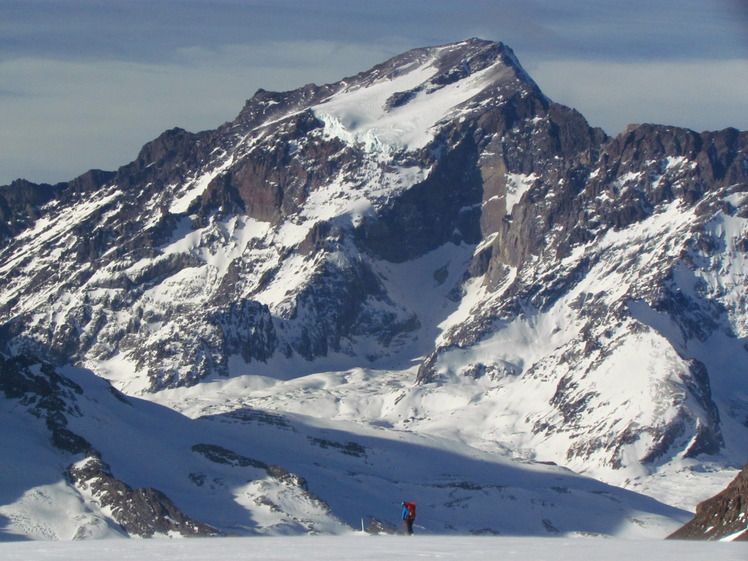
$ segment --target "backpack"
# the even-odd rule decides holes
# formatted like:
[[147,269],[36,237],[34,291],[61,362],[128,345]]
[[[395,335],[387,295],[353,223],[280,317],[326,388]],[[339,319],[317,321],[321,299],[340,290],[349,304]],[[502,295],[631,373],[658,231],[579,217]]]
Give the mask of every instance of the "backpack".
[[416,517],[416,503],[413,502],[405,503],[408,510],[408,516],[413,519],[417,518]]

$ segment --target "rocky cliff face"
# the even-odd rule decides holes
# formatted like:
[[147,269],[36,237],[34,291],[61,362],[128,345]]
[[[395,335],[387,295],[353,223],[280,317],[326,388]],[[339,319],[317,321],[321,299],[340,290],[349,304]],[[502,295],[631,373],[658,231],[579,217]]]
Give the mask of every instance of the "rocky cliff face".
[[[422,364],[417,377],[422,382],[486,372],[505,379],[500,384],[508,399],[519,399],[524,390],[544,400],[544,407],[532,407],[525,418],[531,433],[544,440],[570,441],[563,458],[580,466],[604,450],[606,465],[620,469],[630,445],[636,445],[641,463],[656,464],[669,456],[719,452],[723,444],[719,411],[712,398],[712,385],[745,387],[744,375],[715,361],[710,345],[735,347],[735,360],[745,365],[744,291],[745,187],[745,135],[733,130],[710,134],[648,125],[631,127],[620,136],[600,143],[595,160],[578,160],[565,168],[563,178],[537,169],[522,180],[531,182],[523,199],[514,205],[491,241],[477,254],[462,286],[481,294],[466,319],[445,330],[434,353]],[[544,347],[543,332],[549,328],[552,343],[537,360],[538,348],[518,350],[516,343],[500,335],[518,328],[531,333],[536,347]],[[659,413],[650,414],[639,400],[642,384]],[[647,423],[631,422],[632,406],[651,419]],[[745,405],[735,420],[745,425]]]
[[748,541],[748,464],[743,469],[724,491],[697,506],[695,517],[685,525],[667,538],[671,539],[719,540],[726,539],[737,541]]
[[473,40],[411,51],[341,82],[280,93],[258,90],[234,121],[197,135],[175,128],[145,146],[136,160],[113,173],[91,172],[68,184],[34,186],[22,181],[0,189],[0,212],[5,219],[0,250],[0,332],[6,356],[28,353],[56,364],[84,364],[132,394],[195,385],[209,378],[255,373],[288,378],[301,363],[306,371],[368,366],[404,369],[421,356],[416,381],[427,388],[473,387],[485,397],[486,425],[472,428],[523,453],[612,477],[615,471],[653,470],[673,459],[723,453],[737,457],[748,439],[746,275],[748,271],[748,134],[731,129],[701,133],[658,125],[633,125],[614,139],[589,126],[580,113],[546,99],[506,45]]

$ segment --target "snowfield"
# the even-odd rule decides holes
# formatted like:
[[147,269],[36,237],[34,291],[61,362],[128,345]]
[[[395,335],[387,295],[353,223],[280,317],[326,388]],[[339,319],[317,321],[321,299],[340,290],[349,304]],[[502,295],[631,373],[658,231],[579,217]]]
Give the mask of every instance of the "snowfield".
[[748,556],[748,543],[691,542],[683,541],[647,541],[608,539],[577,539],[416,536],[407,538],[403,536],[394,537],[350,535],[346,536],[312,536],[288,538],[238,538],[171,540],[138,540],[7,543],[0,545],[0,555],[4,561],[42,561],[46,560],[107,561],[145,561],[167,559],[171,561],[209,561],[215,559],[278,561],[302,559],[306,561],[374,561],[406,559],[434,560],[497,559],[512,561],[577,561],[582,558],[598,561],[612,561],[636,559],[655,559],[659,561],[702,561],[706,559],[718,559],[722,561],[744,561]]
[[[418,388],[401,387],[382,402],[366,371],[309,376],[249,392],[255,407],[246,406],[229,396],[241,394],[241,379],[215,383],[212,396],[202,387],[164,392],[184,405],[183,412],[132,397],[119,399],[111,393],[109,384],[84,369],[66,369],[66,373],[83,391],[71,404],[81,415],[69,416],[69,427],[97,445],[103,458],[112,463],[115,475],[135,487],[152,487],[166,493],[183,511],[229,535],[286,536],[304,534],[346,535],[375,519],[387,526],[399,527],[399,502],[409,497],[419,503],[419,530],[432,534],[578,537],[595,535],[631,539],[662,539],[690,519],[691,513],[574,473],[562,467],[513,458],[506,452],[487,452],[449,435],[450,416],[445,412],[443,421],[422,419],[441,426],[438,431],[418,433],[408,429],[412,416],[398,419],[398,408],[422,408]],[[0,542],[28,538],[48,540],[104,539],[123,536],[104,501],[88,483],[73,488],[62,474],[71,458],[47,447],[44,422],[27,420],[19,406],[0,412],[0,425],[11,429],[0,436],[0,471],[4,476],[0,521],[7,521]],[[273,478],[260,463],[279,466],[307,481]],[[391,410],[390,425],[383,419],[366,425],[369,408]],[[255,408],[278,400],[284,394],[286,411]],[[397,378],[381,381],[397,387]],[[346,385],[351,393],[339,393]]]

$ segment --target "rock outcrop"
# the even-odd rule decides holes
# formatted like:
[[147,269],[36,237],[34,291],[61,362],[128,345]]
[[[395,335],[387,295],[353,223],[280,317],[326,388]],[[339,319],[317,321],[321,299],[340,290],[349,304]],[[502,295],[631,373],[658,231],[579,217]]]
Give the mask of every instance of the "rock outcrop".
[[667,539],[718,540],[728,539],[735,541],[748,541],[748,466],[747,464],[731,483],[722,492],[698,505],[694,518],[678,530],[670,535]]

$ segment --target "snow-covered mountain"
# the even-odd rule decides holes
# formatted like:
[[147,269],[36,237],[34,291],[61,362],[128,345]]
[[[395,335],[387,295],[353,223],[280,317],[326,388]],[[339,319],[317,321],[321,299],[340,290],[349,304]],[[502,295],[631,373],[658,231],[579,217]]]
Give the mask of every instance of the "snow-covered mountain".
[[688,520],[689,514],[645,496],[580,476],[563,467],[517,461],[439,437],[324,419],[319,415],[284,414],[246,407],[190,418],[166,407],[124,395],[87,369],[71,367],[60,369],[21,358],[2,362],[2,389],[8,398],[2,410],[3,434],[1,459],[3,539],[18,539],[19,534],[35,538],[72,539],[130,536],[281,535],[309,533],[348,533],[363,526],[374,532],[399,532],[400,502],[407,497],[418,500],[417,533],[443,533],[521,535],[616,535],[632,537],[663,537]]
[[[0,189],[0,336],[5,364],[25,363],[24,376],[100,376],[126,394],[158,402],[184,415],[154,422],[177,426],[191,462],[222,459],[281,485],[264,466],[279,465],[307,481],[346,478],[353,497],[357,471],[334,462],[325,476],[322,467],[266,450],[265,446],[300,447],[308,457],[341,447],[307,446],[316,440],[356,444],[354,437],[326,438],[301,425],[407,443],[417,448],[460,451],[437,462],[463,462],[467,474],[473,457],[552,462],[612,484],[628,487],[688,511],[727,483],[748,459],[748,155],[748,134],[733,129],[701,133],[659,125],[633,125],[614,139],[591,127],[578,112],[546,99],[506,45],[474,39],[456,44],[413,50],[338,83],[281,93],[257,91],[234,121],[196,135],[176,128],[144,146],[136,160],[114,172],[91,171],[70,182],[39,186],[20,180]],[[63,487],[89,506],[99,501],[86,478],[92,469],[132,489],[168,488],[168,470],[137,470],[115,461],[87,431],[159,440],[153,428],[127,433],[128,417],[103,423],[111,414],[89,412],[78,417],[76,434],[91,444],[64,452],[82,455]],[[302,520],[294,509],[316,503],[315,528],[328,531],[361,518],[325,495],[298,485],[279,512]],[[217,442],[195,439],[212,418],[229,419],[254,435],[262,415],[287,423],[252,454],[228,436]],[[35,411],[33,391],[23,386],[6,394],[11,407]],[[185,508],[183,525],[202,523],[224,533],[240,523],[219,523]],[[453,528],[524,533],[507,520],[510,529],[461,522]],[[10,490],[12,506],[36,486],[25,479]],[[268,507],[233,498],[238,516]],[[483,498],[486,482],[477,475],[464,483]],[[515,475],[521,479],[538,466],[520,462]],[[118,437],[111,445],[135,453],[128,438]],[[183,488],[165,496],[191,502]],[[76,392],[62,380],[60,390],[71,400]]]

